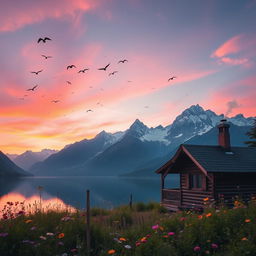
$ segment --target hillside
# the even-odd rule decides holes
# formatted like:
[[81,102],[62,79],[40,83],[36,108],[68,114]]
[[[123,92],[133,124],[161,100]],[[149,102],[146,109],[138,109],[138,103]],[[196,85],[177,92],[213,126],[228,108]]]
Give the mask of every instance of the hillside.
[[21,168],[19,167],[8,158],[5,154],[0,151],[0,177],[9,177],[7,178],[13,177],[28,176],[32,175]]

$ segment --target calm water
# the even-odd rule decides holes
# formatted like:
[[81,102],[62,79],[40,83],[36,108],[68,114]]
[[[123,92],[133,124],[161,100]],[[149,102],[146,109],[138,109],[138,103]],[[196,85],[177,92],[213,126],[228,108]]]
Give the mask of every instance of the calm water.
[[[50,204],[69,205],[73,207],[81,208],[85,208],[85,195],[88,188],[91,192],[91,205],[95,207],[110,208],[124,204],[128,204],[130,195],[132,193],[134,202],[145,202],[154,201],[159,202],[160,198],[160,177],[154,178],[130,178],[108,177],[30,177],[12,181],[4,180],[0,180],[0,210],[7,201],[24,201],[27,203],[32,203],[39,200],[39,194],[41,193],[42,202],[45,206]],[[166,187],[178,187],[179,181],[177,176],[173,175],[166,182]],[[37,188],[41,186],[41,191]]]

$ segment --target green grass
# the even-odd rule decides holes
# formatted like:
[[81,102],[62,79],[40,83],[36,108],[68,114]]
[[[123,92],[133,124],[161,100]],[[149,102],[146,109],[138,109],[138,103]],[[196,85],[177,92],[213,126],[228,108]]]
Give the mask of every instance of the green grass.
[[[203,214],[186,211],[168,214],[158,203],[136,203],[133,207],[123,206],[110,210],[96,208],[91,210],[91,251],[90,255],[95,256],[117,255],[124,256],[202,256],[206,255],[225,256],[256,255],[256,202],[251,201],[247,206],[238,203],[234,209],[221,208],[217,209],[208,207]],[[36,213],[26,212],[24,204],[9,205],[3,211],[4,217],[0,221],[0,256],[51,256],[60,255],[64,256],[87,255],[86,240],[86,214],[81,211],[71,212],[67,209],[60,211],[50,211],[46,212],[40,211],[38,205]]]

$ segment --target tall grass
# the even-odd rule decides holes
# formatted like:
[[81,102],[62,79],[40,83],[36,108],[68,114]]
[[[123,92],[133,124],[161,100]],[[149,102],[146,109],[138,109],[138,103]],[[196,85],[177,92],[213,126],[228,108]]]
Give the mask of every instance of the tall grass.
[[[201,256],[208,255],[225,256],[256,255],[256,201],[251,201],[247,206],[238,201],[233,209],[207,207],[204,212],[200,213],[185,211],[174,213],[169,213],[157,203],[136,203],[133,207],[123,206],[110,210],[95,208],[91,209],[91,256],[121,255],[126,256]],[[9,204],[3,210],[0,222],[0,256],[7,256],[51,256],[86,255],[86,213],[78,210],[72,213],[69,209],[45,210],[36,208],[36,212],[21,203],[15,204]]]

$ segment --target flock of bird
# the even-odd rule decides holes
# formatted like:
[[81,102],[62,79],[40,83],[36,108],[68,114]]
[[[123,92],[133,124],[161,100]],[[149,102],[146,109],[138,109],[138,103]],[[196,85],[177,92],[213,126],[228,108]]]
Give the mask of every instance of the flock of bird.
[[[52,39],[48,37],[40,37],[37,41],[37,43],[46,43],[47,41],[51,41]],[[108,71],[106,70],[110,67],[111,63],[109,63],[105,66],[100,68],[98,68],[98,70],[103,71]],[[76,65],[72,64],[66,67],[66,70],[73,69],[77,68]],[[29,88],[25,91],[29,91],[34,92],[38,87],[38,85],[36,85],[31,88]],[[81,69],[77,72],[80,74],[81,73],[86,73],[86,71],[89,71],[89,68],[83,68],[85,69]],[[36,71],[31,71],[32,74],[39,75],[42,71],[43,73],[43,69]],[[46,60],[54,57],[47,55],[42,55],[44,54],[40,55]],[[117,62],[117,64],[123,63],[122,64],[129,61],[126,59],[122,59]],[[119,72],[116,70],[109,73],[108,76],[112,76]],[[173,76],[169,78],[168,81],[169,82],[177,78],[176,76]],[[58,103],[61,101],[59,100],[53,100],[50,102],[54,103]],[[70,85],[73,84],[69,81],[66,81],[66,83]],[[85,112],[93,112],[93,110],[89,109]],[[148,106],[145,106],[145,108],[148,108]],[[128,82],[133,82],[129,80]],[[23,97],[27,96],[29,95],[23,95],[25,96]],[[22,99],[24,100],[24,98],[19,98]],[[89,87],[92,88],[92,86]]]

